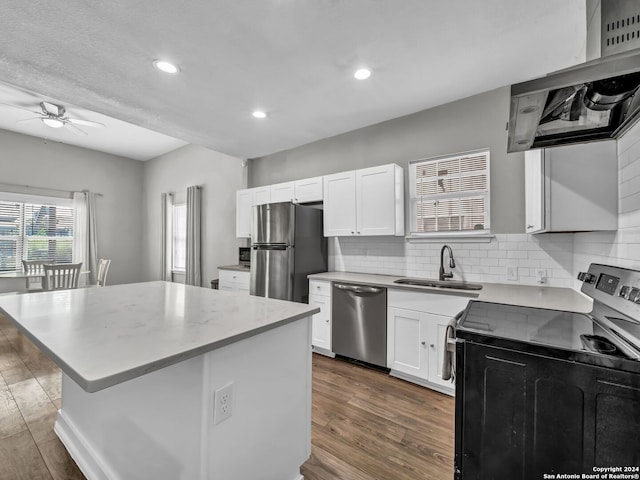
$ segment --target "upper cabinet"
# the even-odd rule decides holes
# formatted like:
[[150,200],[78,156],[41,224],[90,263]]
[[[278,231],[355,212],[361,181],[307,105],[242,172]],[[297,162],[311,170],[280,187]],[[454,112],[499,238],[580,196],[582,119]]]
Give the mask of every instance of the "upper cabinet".
[[404,181],[402,168],[394,164],[381,166],[324,176],[324,236],[357,236],[404,235]]
[[236,237],[241,238],[247,238],[251,236],[252,206],[271,202],[271,192],[269,186],[265,187],[259,187],[248,189],[240,190],[236,192]]
[[594,231],[601,230],[613,230],[617,229],[618,205],[618,181],[617,150],[615,141],[603,141],[591,143],[525,151],[525,233]]
[[300,203],[319,202],[323,200],[323,176],[276,184],[270,186],[271,202],[285,202],[290,201],[296,203]]

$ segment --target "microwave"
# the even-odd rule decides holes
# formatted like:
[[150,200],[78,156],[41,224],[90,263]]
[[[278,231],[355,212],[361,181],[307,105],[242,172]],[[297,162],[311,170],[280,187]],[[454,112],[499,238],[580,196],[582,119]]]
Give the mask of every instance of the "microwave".
[[250,263],[251,257],[251,251],[250,247],[239,247],[239,263],[242,264],[246,264]]

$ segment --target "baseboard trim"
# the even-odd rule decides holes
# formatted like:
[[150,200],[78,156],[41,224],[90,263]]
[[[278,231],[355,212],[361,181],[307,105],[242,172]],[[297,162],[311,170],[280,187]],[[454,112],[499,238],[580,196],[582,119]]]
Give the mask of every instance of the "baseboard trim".
[[403,380],[431,389],[450,396],[455,396],[455,387],[453,384],[451,389],[437,385],[415,376],[401,372],[392,370],[388,373],[390,375]]
[[59,409],[54,428],[55,432],[79,468],[88,480],[116,480],[118,477],[111,473],[104,463],[88,444],[81,434],[77,430],[71,421]]
[[320,354],[328,357],[335,358],[335,353],[329,350],[319,347],[313,346],[312,348],[312,352]]

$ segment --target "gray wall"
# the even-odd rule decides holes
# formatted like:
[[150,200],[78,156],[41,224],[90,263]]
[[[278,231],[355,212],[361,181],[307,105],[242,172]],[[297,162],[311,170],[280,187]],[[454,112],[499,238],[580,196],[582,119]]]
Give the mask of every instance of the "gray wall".
[[195,145],[188,145],[144,163],[144,194],[143,209],[145,213],[143,242],[145,246],[144,257],[145,276],[147,280],[157,280],[161,278],[161,193],[172,192],[185,197],[187,186],[198,185],[202,186],[202,278],[203,286],[209,286],[209,281],[217,277],[217,267],[222,265],[237,264],[238,246],[245,241],[236,239],[235,234],[235,192],[245,187],[245,168],[242,160]]
[[[507,136],[506,125],[509,114],[509,88],[505,87],[434,108],[315,142],[292,149],[249,161],[248,186],[258,186],[396,162],[406,170],[409,160],[425,158],[489,147],[491,154],[491,230],[496,233],[524,233],[524,154],[506,154]],[[408,195],[408,183],[405,189]]]
[[[144,279],[142,271],[142,225],[142,203],[143,163],[130,159],[7,131],[0,129],[0,182],[72,191],[87,190],[102,194],[96,201],[97,227],[99,256],[112,259],[108,279],[109,284],[137,282]],[[24,189],[23,193],[47,193]]]

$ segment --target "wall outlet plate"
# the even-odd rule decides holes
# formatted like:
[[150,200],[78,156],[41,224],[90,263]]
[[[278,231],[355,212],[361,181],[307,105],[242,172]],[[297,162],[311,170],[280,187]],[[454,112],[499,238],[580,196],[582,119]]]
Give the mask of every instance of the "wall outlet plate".
[[230,382],[224,386],[214,391],[214,425],[218,424],[232,416],[232,412],[234,391],[234,382]]
[[507,266],[506,274],[507,280],[512,281],[517,281],[518,279],[518,267],[516,266]]

